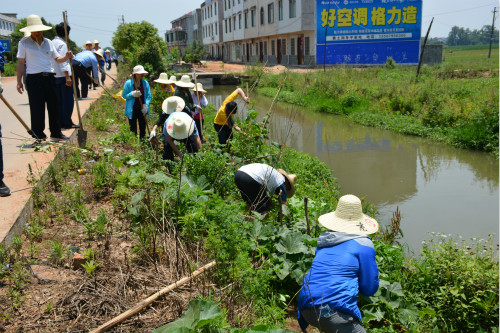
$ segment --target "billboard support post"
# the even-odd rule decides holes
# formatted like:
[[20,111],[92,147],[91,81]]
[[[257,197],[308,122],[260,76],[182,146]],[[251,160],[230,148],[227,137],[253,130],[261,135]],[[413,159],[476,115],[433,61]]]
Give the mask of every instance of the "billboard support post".
[[421,51],[419,59],[419,61],[417,69],[417,73],[416,77],[418,77],[420,71],[422,60],[422,59],[424,52],[425,48],[429,33],[431,29],[434,18],[435,17],[433,17],[430,24],[425,37],[423,45]]

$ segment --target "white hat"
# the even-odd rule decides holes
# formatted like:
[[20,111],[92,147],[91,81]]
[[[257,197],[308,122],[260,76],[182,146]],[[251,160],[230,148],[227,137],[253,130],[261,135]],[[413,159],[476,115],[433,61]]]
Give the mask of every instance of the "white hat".
[[177,140],[182,140],[188,138],[194,131],[196,125],[195,125],[194,121],[190,116],[183,112],[173,112],[169,117],[165,125],[168,135]]
[[207,93],[207,91],[203,89],[203,87],[202,83],[198,83],[194,86],[196,87],[191,88],[190,90],[195,92],[197,91],[203,93]]
[[192,88],[194,87],[194,83],[192,83],[189,76],[187,75],[182,75],[181,79],[175,83],[177,84],[176,85],[180,87],[191,88]]
[[162,110],[167,114],[171,114],[174,112],[180,112],[184,109],[185,105],[185,101],[180,97],[176,96],[171,96],[173,97],[166,98],[162,104]]
[[277,169],[277,171],[283,175],[288,181],[290,185],[290,190],[287,190],[287,198],[292,198],[295,192],[295,185],[297,181],[297,176],[294,174],[289,174],[285,171],[282,169]]
[[92,52],[102,57],[104,57],[104,51],[101,49],[97,50],[93,50]]
[[138,65],[134,67],[133,70],[132,74],[150,74],[146,71],[145,71],[144,67],[142,65]]
[[154,80],[154,82],[162,84],[175,84],[175,76],[173,81],[170,79],[169,79],[167,74],[165,73],[160,73],[160,75],[158,79]]
[[27,26],[19,30],[19,31],[24,32],[33,32],[50,30],[53,28],[52,27],[44,25],[40,17],[36,15],[32,14],[27,17]]
[[379,226],[377,221],[367,215],[363,214],[361,202],[359,198],[353,195],[345,195],[340,198],[336,210],[333,212],[322,215],[318,218],[319,223],[330,230],[345,233],[367,235],[372,234],[378,231]]
[[170,76],[169,80],[173,82],[173,84],[176,84],[177,80],[175,75],[171,75],[173,76]]
[[94,44],[99,44],[100,42],[98,40],[94,40],[92,43],[94,47],[96,45]]
[[86,48],[86,45],[91,44],[92,44],[92,42],[88,40],[81,46],[84,48]]
[[112,52],[108,49],[106,49],[105,51],[106,53],[110,53]]

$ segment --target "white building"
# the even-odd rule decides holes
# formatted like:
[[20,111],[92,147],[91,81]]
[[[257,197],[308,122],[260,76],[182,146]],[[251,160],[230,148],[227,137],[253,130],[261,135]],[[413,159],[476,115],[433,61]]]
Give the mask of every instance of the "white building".
[[223,44],[222,29],[221,29],[223,21],[222,19],[223,15],[223,10],[221,4],[223,0],[207,0],[202,4],[201,9],[203,43],[207,50],[207,57],[210,59],[222,59],[222,52]]
[[17,14],[4,13],[0,13],[0,36],[3,40],[3,38],[8,39],[10,35],[14,32],[16,27],[19,22],[17,18]]

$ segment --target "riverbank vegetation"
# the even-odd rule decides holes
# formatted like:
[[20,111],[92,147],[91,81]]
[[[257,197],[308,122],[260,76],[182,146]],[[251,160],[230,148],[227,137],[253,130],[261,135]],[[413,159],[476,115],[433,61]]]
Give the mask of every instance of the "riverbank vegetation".
[[[341,192],[330,169],[314,157],[268,142],[266,126],[258,121],[256,112],[250,109],[247,118],[240,125],[246,136],[236,132],[230,150],[219,145],[212,124],[216,109],[212,106],[207,107],[204,134],[208,142],[197,155],[187,154],[167,169],[159,150],[130,133],[128,124],[123,115],[124,103],[105,95],[92,104],[85,122],[89,136],[86,148],[63,146],[57,158],[42,177],[33,163],[29,177],[33,185],[34,211],[22,235],[16,236],[7,248],[0,247],[0,325],[8,331],[88,331],[125,311],[150,295],[213,260],[218,265],[187,285],[161,298],[139,314],[118,325],[115,332],[184,332],[283,333],[300,330],[295,321],[297,293],[314,256],[317,236],[324,230],[317,223],[318,216],[333,210]],[[398,241],[404,222],[396,212],[392,221],[379,221],[383,226],[381,232],[373,236],[380,275],[380,290],[370,298],[360,297],[360,305],[367,329],[374,332],[498,332],[498,246],[491,241],[452,239],[445,235],[432,235],[418,257],[410,255]],[[260,161],[298,175],[296,193],[281,212],[276,201],[269,217],[248,214],[234,183],[233,174],[240,165]],[[374,207],[364,201],[364,212],[376,215]]]
[[389,59],[384,67],[354,68],[340,66],[307,73],[286,72],[281,74],[263,73],[259,67],[251,67],[246,72],[253,79],[259,78],[257,92],[273,98],[281,85],[280,100],[312,109],[321,112],[343,115],[358,123],[391,130],[401,133],[426,137],[464,148],[492,152],[498,156],[499,108],[498,48],[493,50],[491,59],[487,59],[487,49],[447,48],[444,52],[444,62],[440,65],[422,67],[420,75],[416,79],[416,68],[399,66]]

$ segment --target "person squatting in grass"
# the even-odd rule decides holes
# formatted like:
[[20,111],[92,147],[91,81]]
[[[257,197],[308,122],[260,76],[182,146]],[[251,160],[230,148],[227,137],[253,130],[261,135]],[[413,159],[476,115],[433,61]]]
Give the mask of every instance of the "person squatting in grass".
[[[162,113],[153,127],[149,137],[149,141],[153,140],[153,138],[156,138],[156,128],[163,128],[165,122],[171,113],[176,112],[182,112],[185,107],[185,103],[183,99],[177,96],[171,96],[163,101],[162,106]],[[164,143],[164,151],[163,158],[166,159],[167,154],[166,150],[168,144],[166,140]]]
[[184,144],[188,153],[197,153],[201,148],[201,143],[196,125],[193,119],[189,115],[184,112],[173,112],[166,120],[163,128],[163,132],[165,139],[163,160],[167,160],[174,161],[173,151],[181,158],[183,155],[174,142],[174,140],[178,141]]
[[320,224],[330,230],[321,234],[318,239],[316,253],[311,267],[304,279],[298,300],[298,321],[304,333],[309,324],[318,328],[321,332],[332,333],[365,333],[362,322],[361,313],[357,305],[358,291],[367,296],[373,295],[379,287],[378,268],[375,259],[375,252],[373,243],[367,235],[377,232],[379,226],[376,220],[362,213],[361,199],[353,195],[345,195],[340,198],[336,210],[330,213],[321,215],[318,220]]
[[241,88],[238,88],[230,94],[224,101],[218,111],[214,120],[214,127],[216,132],[218,136],[219,144],[226,144],[228,140],[232,138],[233,134],[233,128],[240,132],[241,130],[234,122],[233,116],[237,113],[238,109],[237,103],[235,101],[239,94],[246,103],[250,103],[250,98],[246,96]]
[[139,135],[142,140],[145,136],[146,132],[146,115],[149,115],[149,106],[151,99],[151,93],[149,83],[142,78],[148,73],[142,65],[138,65],[133,68],[132,77],[126,81],[122,92],[122,96],[126,101],[125,111],[124,113],[129,120],[130,131],[137,135],[137,123],[139,123]]
[[26,65],[27,78],[26,79],[26,88],[28,95],[30,109],[31,127],[35,139],[40,140],[44,140],[46,136],[44,132],[45,126],[45,106],[46,104],[49,118],[49,127],[51,134],[51,139],[56,140],[68,140],[69,138],[63,135],[59,121],[59,105],[56,93],[55,73],[52,64],[52,60],[58,63],[62,63],[72,58],[74,54],[69,50],[63,57],[58,53],[51,40],[43,37],[43,32],[53,28],[44,24],[38,15],[30,15],[27,19],[27,26],[19,30],[22,32],[30,32],[31,36],[23,39],[19,41],[17,55],[18,61],[16,70],[17,74],[17,90],[21,95],[25,89],[22,80]]
[[281,169],[275,169],[268,165],[260,163],[252,163],[240,167],[235,174],[235,182],[243,199],[247,204],[247,210],[252,210],[265,215],[271,208],[272,203],[270,198],[267,194],[267,191],[272,194],[278,194],[280,197],[280,203],[286,205],[287,199],[292,197],[295,192],[295,185],[297,180],[297,176],[293,174],[289,174],[285,171]]

